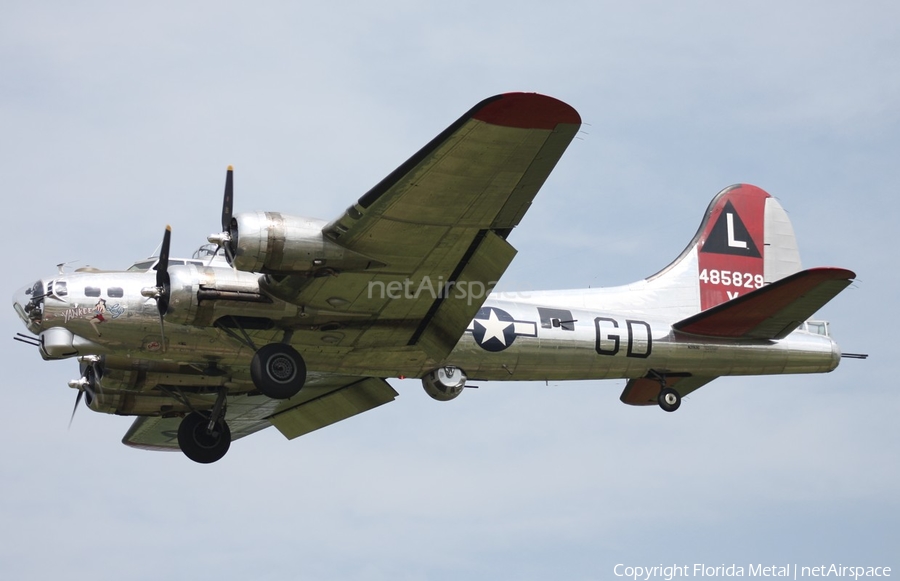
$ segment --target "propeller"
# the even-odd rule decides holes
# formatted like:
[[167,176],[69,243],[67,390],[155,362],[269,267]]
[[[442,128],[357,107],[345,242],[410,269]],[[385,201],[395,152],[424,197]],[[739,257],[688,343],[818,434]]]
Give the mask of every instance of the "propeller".
[[229,165],[227,169],[223,203],[221,221],[222,232],[216,234],[212,234],[208,237],[208,241],[217,245],[217,248],[214,257],[218,254],[219,249],[224,249],[226,258],[230,265],[233,260],[233,249],[231,244],[233,241],[232,217],[233,219],[233,166]]
[[142,289],[141,294],[146,297],[156,299],[160,320],[161,342],[162,352],[166,351],[164,329],[164,316],[168,311],[171,292],[171,283],[168,271],[171,231],[171,226],[167,226],[165,231],[160,253],[159,259],[155,268],[156,272],[156,286]]
[[82,361],[83,374],[81,378],[69,381],[69,386],[78,390],[74,407],[73,408],[68,427],[70,429],[79,404],[87,391],[89,397],[95,397],[94,391],[100,392],[100,380],[102,372],[98,365],[99,357],[95,356],[86,356]]
[[75,404],[73,408],[72,412],[68,426],[68,429],[71,429],[72,422],[73,422],[76,411],[85,391],[84,388],[79,388],[77,394]]

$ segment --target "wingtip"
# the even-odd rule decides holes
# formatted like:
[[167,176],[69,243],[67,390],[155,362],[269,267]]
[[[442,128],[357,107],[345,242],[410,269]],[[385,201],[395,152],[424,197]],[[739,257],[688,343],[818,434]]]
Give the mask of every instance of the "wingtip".
[[484,101],[484,105],[474,114],[474,118],[487,123],[507,127],[530,129],[541,129],[554,130],[559,124],[568,124],[581,125],[581,118],[577,111],[571,106],[564,102],[552,97],[536,93],[513,92],[499,95]]
[[233,167],[232,165],[228,165],[227,167],[227,171],[229,172],[233,172]]

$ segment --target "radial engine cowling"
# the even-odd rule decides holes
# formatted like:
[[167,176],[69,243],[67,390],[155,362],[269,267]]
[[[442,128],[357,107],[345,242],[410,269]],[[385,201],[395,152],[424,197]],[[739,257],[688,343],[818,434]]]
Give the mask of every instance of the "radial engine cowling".
[[237,270],[275,274],[282,273],[305,273],[321,271],[331,272],[351,270],[362,270],[376,265],[371,259],[348,250],[324,236],[322,230],[327,223],[320,220],[281,214],[276,212],[237,213],[232,222],[230,246],[233,254],[233,265]]
[[424,376],[422,380],[424,389],[429,396],[438,401],[448,401],[457,397],[464,389],[467,377],[463,371],[456,367],[449,366],[439,368]]

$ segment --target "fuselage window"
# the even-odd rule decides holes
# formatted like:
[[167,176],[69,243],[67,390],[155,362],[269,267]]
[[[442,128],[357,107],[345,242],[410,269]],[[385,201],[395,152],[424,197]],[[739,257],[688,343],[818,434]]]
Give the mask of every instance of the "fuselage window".
[[86,297],[99,297],[101,293],[101,289],[98,287],[86,287],[84,291]]
[[55,281],[53,284],[53,291],[56,296],[61,297],[67,296],[67,283],[64,281]]
[[124,290],[120,287],[110,287],[107,291],[108,297],[113,298],[120,298],[124,296]]
[[826,322],[808,322],[808,328],[809,332],[819,335],[826,336],[828,335]]

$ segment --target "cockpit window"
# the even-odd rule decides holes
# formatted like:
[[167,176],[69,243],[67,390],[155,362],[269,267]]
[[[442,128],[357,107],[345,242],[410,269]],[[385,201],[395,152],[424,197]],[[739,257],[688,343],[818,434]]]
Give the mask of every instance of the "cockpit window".
[[156,260],[151,260],[147,261],[137,262],[127,269],[132,272],[139,271],[141,272],[146,271],[154,264],[155,264]]
[[[131,267],[127,268],[129,272],[144,272],[150,270],[158,263],[158,259],[153,259],[134,263]],[[187,264],[193,264],[199,266],[203,265],[202,261],[186,261],[182,259],[169,259],[169,266],[181,266]]]
[[197,249],[193,254],[192,258],[197,259],[201,259],[208,257],[214,256],[218,254],[219,247],[214,244],[206,244]]

